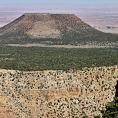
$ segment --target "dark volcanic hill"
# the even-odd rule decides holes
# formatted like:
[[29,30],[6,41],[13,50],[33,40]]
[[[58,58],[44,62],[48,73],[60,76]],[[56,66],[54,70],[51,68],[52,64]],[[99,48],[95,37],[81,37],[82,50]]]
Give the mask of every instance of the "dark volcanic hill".
[[81,19],[76,16],[72,14],[43,14],[33,13],[29,13],[23,15],[14,21],[7,25],[1,28],[0,29],[0,42],[3,43],[33,43],[60,44],[72,44],[76,45],[81,44],[90,44],[101,43],[116,42],[118,38],[118,35],[113,34],[109,34],[103,33],[97,30],[96,30],[87,24],[82,21]]

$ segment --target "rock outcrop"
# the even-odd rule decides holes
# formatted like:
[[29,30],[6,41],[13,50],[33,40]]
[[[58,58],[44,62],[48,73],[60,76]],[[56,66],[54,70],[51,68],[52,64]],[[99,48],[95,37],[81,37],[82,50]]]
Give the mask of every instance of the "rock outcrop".
[[14,116],[12,111],[1,106],[0,107],[0,118],[15,118],[15,116]]
[[116,92],[115,87],[117,83],[118,77],[118,66],[113,66],[115,67],[106,67],[86,68],[73,72],[74,71],[65,72],[60,70],[56,71],[42,71],[30,72],[26,72],[7,70],[0,70],[0,106],[2,105],[6,108],[8,108],[11,112],[12,110],[15,117],[16,118],[81,118],[81,117],[86,115],[90,117],[91,118],[95,115],[101,115],[100,111],[98,110],[105,106],[106,103],[112,101],[114,97]]

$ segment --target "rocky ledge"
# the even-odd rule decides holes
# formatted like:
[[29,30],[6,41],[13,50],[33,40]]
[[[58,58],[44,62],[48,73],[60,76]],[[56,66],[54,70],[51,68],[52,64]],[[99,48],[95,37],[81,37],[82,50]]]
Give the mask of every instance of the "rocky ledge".
[[14,115],[13,118],[68,118],[81,118],[81,117],[86,115],[90,117],[91,118],[96,115],[101,115],[100,111],[99,110],[103,107],[104,107],[106,103],[112,101],[115,95],[116,90],[115,87],[117,83],[118,77],[118,66],[115,66],[111,67],[106,67],[86,68],[82,69],[84,70],[70,71],[67,72],[59,70],[51,71],[53,70],[45,71],[24,72],[12,70],[0,70],[0,107],[1,105],[3,109],[9,109],[6,111],[12,111]]

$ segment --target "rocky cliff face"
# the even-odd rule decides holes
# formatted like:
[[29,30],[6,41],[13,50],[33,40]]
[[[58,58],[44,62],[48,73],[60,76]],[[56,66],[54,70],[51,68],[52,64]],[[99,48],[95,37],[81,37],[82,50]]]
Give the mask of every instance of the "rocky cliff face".
[[59,71],[47,71],[25,72],[18,71],[4,70],[0,70],[0,105],[1,105],[10,110],[14,112],[14,117],[19,118],[80,118],[83,116],[87,115],[91,118],[95,115],[101,115],[99,109],[105,106],[106,103],[112,101],[114,96],[115,96],[115,87],[117,83],[118,77],[118,66],[113,66],[115,67],[110,67],[88,68],[84,68],[83,70],[79,70],[75,72],[71,71],[69,72]]
[[15,116],[14,116],[12,111],[1,106],[0,107],[0,118],[15,118]]

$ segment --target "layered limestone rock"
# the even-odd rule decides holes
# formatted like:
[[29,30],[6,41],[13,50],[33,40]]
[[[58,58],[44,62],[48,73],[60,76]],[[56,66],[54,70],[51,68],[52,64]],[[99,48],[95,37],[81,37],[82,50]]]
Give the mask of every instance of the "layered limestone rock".
[[58,70],[52,71],[46,71],[24,72],[18,71],[4,70],[0,70],[0,105],[3,105],[5,109],[6,108],[12,111],[14,115],[14,117],[19,118],[81,118],[81,117],[86,115],[90,117],[91,118],[96,115],[101,115],[100,111],[98,110],[105,106],[106,103],[112,101],[115,95],[115,87],[117,83],[118,77],[118,66],[113,66],[115,67],[103,67],[89,68],[85,68],[82,70],[65,72],[65,71]]
[[0,107],[0,118],[15,118],[15,116],[14,116],[12,111],[1,106]]

